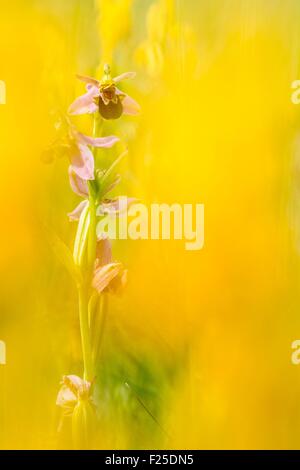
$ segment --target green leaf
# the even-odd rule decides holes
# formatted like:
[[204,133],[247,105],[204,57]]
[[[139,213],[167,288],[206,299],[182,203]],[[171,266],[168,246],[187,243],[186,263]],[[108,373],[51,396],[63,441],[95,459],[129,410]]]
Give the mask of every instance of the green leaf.
[[76,235],[74,244],[74,248],[73,255],[76,266],[82,266],[83,258],[87,244],[87,238],[90,220],[89,211],[89,205],[87,205],[81,213],[79,221]]
[[[128,150],[126,150],[120,154],[112,163],[110,167],[98,176],[100,188],[100,194],[97,196],[102,196],[111,190],[109,188],[111,185],[113,189],[113,186],[118,183],[114,183],[114,181],[112,181],[113,173],[114,170],[122,159],[128,154]],[[119,178],[115,176],[113,179],[118,180]]]
[[81,273],[78,267],[75,265],[71,250],[68,247],[61,239],[52,229],[46,228],[45,231],[47,239],[54,253],[62,264],[64,265],[75,282],[77,284],[81,282]]

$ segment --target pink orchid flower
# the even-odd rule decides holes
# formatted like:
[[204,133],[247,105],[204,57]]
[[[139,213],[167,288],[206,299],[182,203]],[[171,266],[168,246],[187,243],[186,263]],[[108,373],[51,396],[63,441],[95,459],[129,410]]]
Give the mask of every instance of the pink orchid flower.
[[42,154],[43,161],[50,163],[54,157],[61,157],[67,154],[70,161],[70,170],[83,180],[94,180],[94,158],[92,152],[89,147],[106,148],[110,148],[121,139],[113,135],[109,136],[96,138],[88,136],[78,131],[75,126],[68,117],[60,113],[55,124],[55,128],[57,132],[57,137],[49,145]]
[[[138,200],[135,198],[130,198],[126,196],[121,196],[111,199],[105,199],[98,205],[97,210],[97,216],[110,215],[114,214],[118,216],[124,214],[128,209],[130,205]],[[71,221],[75,221],[79,220],[81,214],[85,208],[88,204],[88,189],[87,182],[78,177],[70,168],[69,173],[70,183],[71,187],[75,193],[85,198],[85,200],[80,202],[72,212],[68,213],[68,216]],[[115,184],[119,183],[119,179],[115,179]],[[112,185],[107,189],[111,190],[113,189]]]
[[[76,221],[80,219],[81,214],[86,207],[89,203],[88,199],[89,193],[87,181],[78,176],[78,174],[74,172],[73,168],[70,165],[69,170],[69,177],[70,185],[74,193],[84,198],[84,200],[80,202],[72,212],[68,213],[68,216],[71,221]],[[113,190],[116,185],[120,183],[120,176],[116,175],[112,182],[107,186],[105,190],[105,194]],[[112,211],[105,210],[107,203],[105,198],[103,209],[99,208],[103,206],[101,204],[98,206],[97,211],[98,215],[103,215],[106,213],[112,213]],[[115,200],[108,200],[113,202]]]
[[96,259],[94,275],[92,283],[93,288],[99,293],[108,292],[116,294],[120,294],[125,286],[127,281],[127,271],[120,262],[114,262],[112,259],[111,243],[106,234],[102,234],[98,239],[97,248],[97,259]]
[[100,148],[109,148],[119,141],[119,137],[113,136],[101,137],[95,138],[87,136],[77,131],[75,127],[71,126],[69,130],[69,133],[67,141],[64,145],[67,151],[71,163],[70,168],[77,176],[83,180],[94,180],[94,158],[92,152],[88,146]]
[[92,385],[91,382],[86,381],[75,375],[68,375],[63,377],[60,390],[59,390],[56,402],[56,404],[62,408],[66,416],[72,415],[74,409],[79,400],[89,400],[92,404],[91,393],[91,389]]
[[95,79],[87,76],[77,75],[77,78],[87,84],[86,85],[87,93],[77,98],[71,105],[68,110],[69,114],[74,115],[99,112],[104,119],[118,119],[122,114],[129,115],[135,115],[139,113],[140,108],[137,102],[126,94],[119,90],[116,86],[116,84],[123,80],[133,78],[135,77],[135,72],[127,72],[111,79],[110,68],[107,64],[104,69],[104,75],[101,81]]

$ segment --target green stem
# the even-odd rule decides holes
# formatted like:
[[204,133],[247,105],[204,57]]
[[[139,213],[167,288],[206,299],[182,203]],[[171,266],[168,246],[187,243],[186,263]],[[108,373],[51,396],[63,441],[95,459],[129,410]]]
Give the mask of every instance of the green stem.
[[[89,297],[93,274],[96,256],[97,238],[96,230],[97,224],[96,209],[97,197],[97,193],[94,181],[88,181],[89,191],[89,215],[90,217],[87,238],[87,274],[85,277],[86,280],[80,284],[78,288],[79,300],[79,307],[80,327],[84,369],[84,379],[90,381],[94,379],[94,364],[92,352],[90,328],[89,323]],[[99,121],[94,115],[93,136],[97,137]],[[96,150],[94,147],[93,152],[94,157],[96,160]]]
[[[79,296],[79,309],[80,325],[82,348],[84,368],[84,379],[90,381],[94,379],[94,367],[92,355],[91,338],[89,324],[89,303],[88,299],[93,273],[96,254],[96,246],[97,242],[96,229],[97,222],[96,217],[96,198],[94,182],[92,181],[88,181],[89,189],[89,215],[90,217],[87,238],[87,266],[88,270],[85,282],[80,285],[78,290]],[[97,118],[94,116],[93,135],[95,137],[97,133]],[[94,158],[95,156],[95,150],[94,152]]]
[[99,358],[102,344],[104,335],[107,317],[108,309],[108,301],[107,294],[102,293],[100,299],[100,304],[97,313],[95,324],[95,331],[93,345],[93,349],[92,353],[94,362],[96,363]]
[[88,301],[87,288],[85,285],[81,285],[78,292],[79,296],[79,310],[80,326],[82,347],[84,368],[84,379],[90,381],[94,378],[94,371],[92,357],[91,342],[88,319]]
[[[94,181],[88,181],[89,191],[89,207],[90,221],[88,239],[88,265],[90,273],[92,273],[94,268],[94,264],[96,256],[96,247],[97,241],[96,228],[97,224],[96,215],[96,202],[97,204],[96,198]],[[93,137],[97,137],[99,130],[99,119],[96,114],[94,114],[93,129]],[[97,148],[93,148],[93,154],[96,165]]]
[[96,203],[93,192],[93,188],[90,182],[89,185],[89,208],[90,220],[88,238],[88,251],[87,255],[88,261],[88,265],[90,272],[93,272],[94,264],[96,256],[96,245],[97,241],[96,232]]

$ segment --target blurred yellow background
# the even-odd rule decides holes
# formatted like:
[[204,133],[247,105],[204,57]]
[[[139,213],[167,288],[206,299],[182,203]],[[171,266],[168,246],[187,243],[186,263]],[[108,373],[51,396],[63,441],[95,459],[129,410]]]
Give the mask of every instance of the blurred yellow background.
[[[182,241],[115,241],[115,256],[129,268],[129,283],[123,297],[111,300],[98,371],[102,401],[99,448],[299,448],[300,395],[300,368],[291,363],[291,342],[300,337],[300,145],[300,108],[291,103],[291,82],[300,78],[300,3],[296,0],[65,0],[12,0],[0,9],[0,77],[7,85],[7,104],[0,106],[1,229],[0,234],[0,339],[7,343],[7,365],[0,365],[0,448],[70,448],[69,432],[57,433],[60,417],[55,401],[62,374],[82,373],[76,290],[70,278],[49,247],[46,231],[53,231],[71,247],[76,229],[66,216],[79,199],[69,189],[66,157],[46,164],[41,155],[54,137],[55,112],[66,110],[73,99],[85,89],[75,78],[76,73],[100,77],[101,66],[110,61],[114,75],[136,69],[138,77],[123,87],[142,105],[139,118],[124,117],[121,123],[107,124],[106,132],[118,134],[129,148],[129,154],[122,164],[122,193],[134,196],[148,204],[152,202],[205,203],[205,245],[203,250],[186,252]],[[90,117],[74,119],[80,129],[91,134]]]

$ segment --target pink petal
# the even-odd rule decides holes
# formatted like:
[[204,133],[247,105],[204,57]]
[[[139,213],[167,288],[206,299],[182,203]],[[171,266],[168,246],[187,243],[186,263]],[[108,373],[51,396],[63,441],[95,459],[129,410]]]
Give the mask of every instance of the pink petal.
[[78,376],[76,375],[68,375],[63,377],[63,382],[74,394],[78,394],[82,395],[83,393],[88,392],[91,387],[91,382],[84,380]]
[[87,181],[79,177],[74,171],[70,165],[69,170],[69,179],[71,187],[74,192],[80,196],[85,197],[89,196],[88,195],[88,188]]
[[122,264],[120,263],[110,263],[96,269],[94,276],[92,286],[99,292],[97,293],[101,293],[109,284],[120,272],[122,268]]
[[70,156],[69,154],[72,169],[79,177],[85,180],[90,180],[94,179],[94,158],[92,153],[90,149],[85,145],[79,143],[79,144],[71,146],[70,151]]
[[123,289],[126,285],[128,281],[128,270],[126,269],[125,268],[121,276],[120,281],[121,286],[119,286]]
[[56,405],[60,406],[64,408],[73,408],[76,404],[77,400],[77,396],[65,385],[63,385],[59,391],[57,397],[56,401]]
[[109,285],[107,289],[115,294],[121,294],[125,287],[127,283],[127,275],[128,271],[127,270],[123,270],[123,271],[119,273],[119,275],[114,278]]
[[95,86],[99,88],[100,84],[101,83],[97,80],[91,77],[78,74],[77,73],[76,78],[85,83],[89,85]]
[[120,196],[120,197],[106,201],[99,205],[97,212],[98,215],[109,214],[119,214],[126,211],[132,203],[136,202],[138,200],[135,198],[129,198],[125,196]]
[[68,110],[68,113],[72,115],[76,115],[96,112],[98,109],[97,105],[95,104],[94,99],[95,98],[99,95],[99,91],[97,87],[93,86],[85,93],[85,94],[75,99],[75,100],[70,106]]
[[114,82],[117,83],[123,80],[131,79],[135,77],[136,76],[136,72],[126,72],[114,78],[113,79]]
[[98,266],[102,266],[108,264],[112,262],[112,250],[111,243],[107,235],[103,233],[98,238],[97,243],[97,247],[96,256],[98,260]]
[[86,200],[82,201],[81,201],[77,207],[71,212],[67,214],[69,218],[71,221],[75,221],[79,220],[81,214],[85,208],[88,204],[88,201]]
[[120,140],[118,137],[114,136],[110,136],[94,138],[89,136],[87,136],[79,132],[76,132],[75,137],[76,138],[78,142],[95,147],[109,148],[113,146],[114,144]]
[[90,399],[91,383],[82,379],[75,375],[69,375],[63,377],[62,385],[59,391],[56,402],[57,405],[63,408],[65,417],[66,416],[72,415],[74,408],[80,399]]
[[123,114],[128,115],[135,115],[139,114],[140,110],[140,106],[139,105],[134,99],[127,95],[123,93],[118,89],[116,89],[116,93],[119,95],[121,95],[125,96],[122,101],[123,110]]

